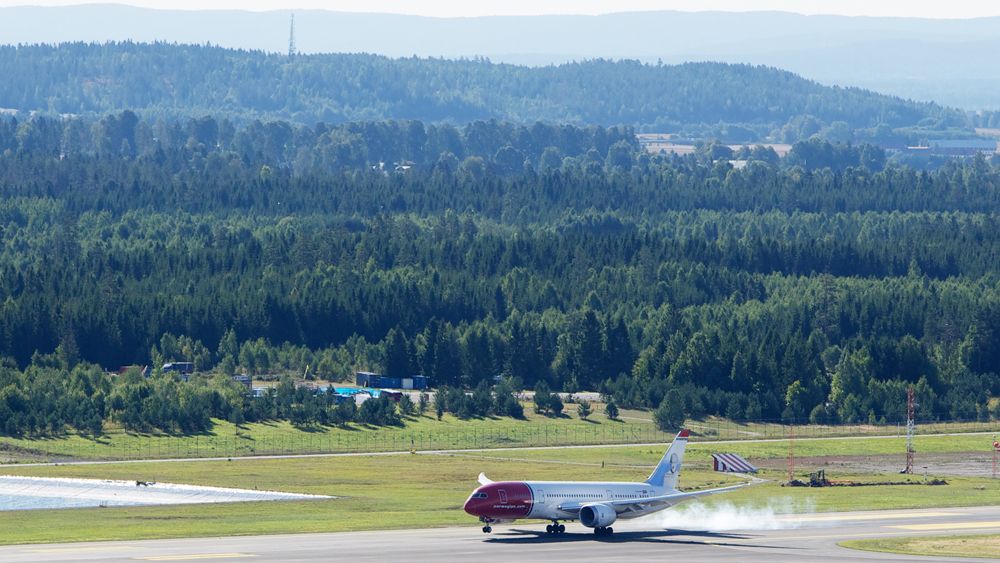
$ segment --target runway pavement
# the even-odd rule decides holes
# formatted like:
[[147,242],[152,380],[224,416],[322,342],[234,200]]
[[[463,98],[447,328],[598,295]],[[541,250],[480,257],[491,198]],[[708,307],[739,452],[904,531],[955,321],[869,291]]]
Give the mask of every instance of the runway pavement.
[[[650,529],[649,522],[616,523],[612,538],[598,538],[578,524],[567,525],[567,533],[553,537],[545,536],[543,523],[518,523],[509,527],[497,526],[490,536],[474,527],[366,532],[38,545],[0,547],[0,562],[163,561],[420,561],[453,562],[511,561],[520,563],[566,561],[630,562],[655,559],[680,562],[727,561],[767,562],[778,561],[867,561],[877,560],[914,561],[914,557],[849,550],[836,545],[840,540],[884,537],[1000,533],[1000,506],[876,512],[830,513],[778,517],[778,524],[790,529],[713,532]],[[929,561],[949,561],[945,559],[920,558]],[[977,561],[965,558],[953,561]]]

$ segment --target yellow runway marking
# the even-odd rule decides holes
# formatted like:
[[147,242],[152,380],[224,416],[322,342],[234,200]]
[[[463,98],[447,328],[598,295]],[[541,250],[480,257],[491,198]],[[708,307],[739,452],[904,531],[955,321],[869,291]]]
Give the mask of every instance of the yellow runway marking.
[[989,528],[1000,528],[1000,521],[990,521],[986,522],[961,522],[930,524],[922,524],[902,525],[890,526],[893,528],[918,531],[929,530],[949,530],[956,529]]
[[255,555],[242,553],[212,553],[210,554],[167,555],[161,556],[135,557],[136,560],[159,561],[176,561],[195,560],[218,559],[227,559],[257,557]]
[[92,547],[75,547],[53,548],[43,548],[24,550],[25,553],[49,554],[70,553],[94,553],[133,550],[137,548],[129,546],[107,546],[99,547],[96,546]]
[[806,515],[802,516],[790,515],[778,517],[783,521],[817,522],[832,521],[864,521],[877,520],[900,519],[920,518],[954,516],[960,516],[960,514],[949,512],[924,512],[922,513],[897,513],[875,514],[862,514],[845,516],[843,515]]

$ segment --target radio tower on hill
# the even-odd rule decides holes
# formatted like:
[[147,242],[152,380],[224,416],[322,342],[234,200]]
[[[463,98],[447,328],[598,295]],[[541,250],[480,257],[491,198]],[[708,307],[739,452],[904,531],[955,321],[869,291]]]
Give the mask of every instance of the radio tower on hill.
[[907,414],[906,437],[906,465],[903,473],[909,474],[913,474],[913,466],[915,450],[914,446],[915,422],[915,408],[916,404],[914,390],[913,386],[909,386],[907,390]]
[[296,55],[295,33],[294,14],[293,12],[290,17],[290,27],[289,40],[288,55],[290,58]]

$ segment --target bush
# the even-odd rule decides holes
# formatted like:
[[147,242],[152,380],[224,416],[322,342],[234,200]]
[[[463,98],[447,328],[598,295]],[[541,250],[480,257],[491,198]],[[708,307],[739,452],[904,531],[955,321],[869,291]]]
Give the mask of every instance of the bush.
[[678,430],[683,424],[685,416],[684,411],[683,399],[677,389],[670,389],[657,409],[653,413],[654,422],[659,430],[665,432],[673,432]]
[[474,390],[471,399],[471,411],[473,416],[483,417],[489,415],[493,406],[493,396],[488,383],[485,380],[480,382]]
[[590,416],[591,412],[591,404],[587,401],[582,401],[578,404],[577,411],[578,415],[580,419],[586,419]]
[[609,399],[606,405],[605,409],[605,413],[608,419],[613,420],[617,420],[619,415],[619,410],[613,399]]
[[545,413],[549,408],[552,396],[548,386],[544,381],[539,381],[535,388],[534,400],[535,412],[539,414]]
[[404,416],[411,416],[416,412],[416,408],[409,395],[404,393],[398,403],[398,408],[400,413]]
[[501,382],[494,388],[493,407],[493,412],[498,415],[520,419],[524,417],[523,408],[520,402],[515,395],[514,390],[507,382]]
[[559,416],[564,409],[564,405],[558,394],[551,394],[549,401],[549,411],[555,416]]
[[387,397],[367,399],[358,410],[357,417],[358,422],[378,426],[398,426],[402,424],[402,420],[397,412],[395,403]]

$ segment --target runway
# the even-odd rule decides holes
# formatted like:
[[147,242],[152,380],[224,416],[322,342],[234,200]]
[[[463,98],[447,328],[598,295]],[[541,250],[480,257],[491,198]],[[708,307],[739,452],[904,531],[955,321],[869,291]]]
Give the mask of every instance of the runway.
[[[835,545],[841,540],[885,537],[1000,533],[1000,506],[875,512],[825,513],[777,518],[791,529],[713,532],[652,529],[637,522],[616,523],[614,537],[597,539],[589,530],[577,524],[569,524],[565,535],[546,537],[543,523],[520,523],[507,527],[498,525],[490,536],[473,527],[341,533],[59,544],[0,547],[0,562],[186,561],[433,561],[437,562],[498,561],[536,562],[571,561],[633,561],[650,559],[692,562],[736,561],[759,562],[786,561],[913,561],[915,557],[850,550]],[[920,558],[929,561],[978,561],[974,559]]]

